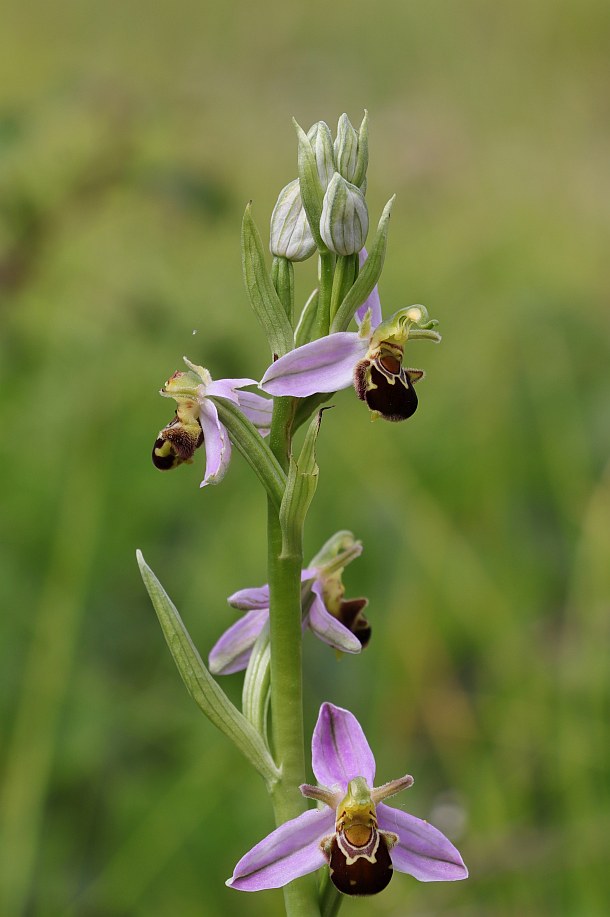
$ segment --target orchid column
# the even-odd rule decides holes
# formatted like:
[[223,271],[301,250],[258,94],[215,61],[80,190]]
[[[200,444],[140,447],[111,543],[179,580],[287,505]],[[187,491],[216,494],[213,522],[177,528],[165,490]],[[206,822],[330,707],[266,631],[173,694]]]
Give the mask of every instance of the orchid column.
[[[189,692],[208,718],[232,740],[263,778],[272,801],[278,828],[240,861],[229,884],[243,891],[283,887],[287,915],[334,915],[344,895],[376,894],[390,881],[393,865],[423,881],[463,878],[467,872],[455,847],[433,828],[381,804],[382,799],[412,784],[410,776],[373,789],[374,766],[365,737],[351,712],[324,704],[314,741],[314,773],[326,786],[306,785],[301,648],[305,626],[339,652],[358,653],[368,642],[372,631],[364,612],[366,599],[344,599],[343,570],[363,548],[350,532],[337,531],[306,567],[303,562],[303,526],[317,487],[318,472],[315,451],[325,405],[334,392],[352,385],[372,416],[398,423],[413,415],[418,403],[414,387],[424,371],[403,366],[404,349],[409,340],[441,340],[423,305],[403,307],[384,321],[377,290],[385,256],[392,198],[383,211],[367,255],[365,245],[370,221],[365,196],[368,159],[368,119],[366,114],[357,132],[343,114],[334,141],[327,125],[320,121],[306,133],[298,126],[298,175],[280,192],[270,223],[271,266],[248,205],[242,224],[243,271],[247,293],[271,351],[270,364],[259,386],[265,396],[246,390],[257,383],[251,378],[212,380],[208,370],[185,359],[187,370],[173,374],[160,393],[176,401],[176,414],[160,432],[153,448],[153,462],[162,471],[192,462],[198,449],[205,447],[206,468],[202,486],[222,480],[235,446],[251,466],[266,493],[268,555],[266,585],[239,590],[228,602],[246,613],[218,639],[205,666],[169,597],[138,551],[139,566],[173,656]],[[301,310],[295,310],[294,265],[318,253],[320,281]],[[241,710],[236,709],[213,676],[245,671]],[[336,814],[306,808],[306,798],[320,800]],[[299,454],[293,448],[293,434],[307,423]],[[320,884],[309,874],[328,864]]]

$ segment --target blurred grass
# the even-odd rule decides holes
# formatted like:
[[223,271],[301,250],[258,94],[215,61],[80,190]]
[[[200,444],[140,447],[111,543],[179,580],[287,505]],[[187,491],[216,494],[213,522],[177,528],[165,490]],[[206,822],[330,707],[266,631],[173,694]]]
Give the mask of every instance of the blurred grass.
[[[602,0],[520,0],[506,8],[481,2],[307,4],[92,3],[7,1],[0,33],[0,293],[2,400],[2,506],[0,692],[2,747],[0,913],[105,917],[280,913],[280,895],[237,896],[222,885],[237,858],[273,824],[263,788],[192,706],[174,670],[138,576],[133,552],[139,546],[178,604],[202,653],[232,619],[224,600],[233,589],[264,581],[264,500],[237,456],[222,487],[199,492],[200,466],[162,477],[148,460],[153,439],[170,416],[155,392],[187,354],[217,375],[260,375],[268,358],[241,285],[238,224],[249,197],[262,231],[279,188],[294,176],[293,114],[304,124],[370,108],[372,132],[368,195],[373,219],[391,193],[398,192],[381,292],[386,311],[420,301],[441,321],[442,347],[416,346],[410,360],[427,370],[418,415],[402,427],[370,423],[350,392],[338,395],[319,442],[320,488],[306,531],[309,554],[336,528],[350,528],[365,541],[365,554],[347,573],[351,594],[368,593],[375,636],[363,658],[341,660],[307,640],[308,728],[325,698],[350,707],[361,718],[376,752],[381,781],[409,769],[417,784],[400,803],[455,835],[473,874],[466,884],[426,886],[399,875],[379,898],[344,905],[346,914],[604,916],[607,912],[608,758],[609,515],[608,100],[609,8]],[[298,291],[304,300],[313,274],[307,265]],[[236,699],[241,688],[237,676],[227,682]]]

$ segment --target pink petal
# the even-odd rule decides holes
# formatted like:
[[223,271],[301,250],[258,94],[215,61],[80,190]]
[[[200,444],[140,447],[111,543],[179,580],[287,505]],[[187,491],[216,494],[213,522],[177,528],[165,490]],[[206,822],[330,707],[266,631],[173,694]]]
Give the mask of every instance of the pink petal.
[[327,610],[322,597],[322,586],[317,580],[311,587],[314,597],[308,613],[308,621],[310,629],[323,641],[335,649],[348,653],[359,653],[363,647],[355,635]]
[[346,788],[349,781],[359,776],[363,777],[372,788],[375,774],[375,760],[361,726],[353,715],[349,711],[325,702],[321,707],[312,740],[312,767],[319,784],[329,787],[336,785]]
[[273,409],[273,401],[251,392],[238,392],[238,403],[243,413],[256,427],[263,437],[269,433],[271,424]]
[[202,487],[210,483],[215,484],[220,482],[227,470],[231,456],[231,446],[227,430],[219,421],[217,410],[213,402],[206,399],[201,403],[199,417],[204,437],[206,456],[206,467],[204,479],[201,483]]
[[332,392],[348,387],[353,384],[353,374],[355,365],[367,353],[368,341],[361,338],[354,332],[338,332],[299,347],[274,362],[267,370],[260,384],[260,388],[273,395],[290,395],[298,397],[306,397],[315,393]]
[[234,379],[212,380],[205,388],[205,396],[213,396],[224,397],[238,404],[238,393],[234,390],[251,385],[257,385],[256,380],[245,378],[232,378]]
[[229,605],[235,608],[243,610],[256,609],[268,609],[270,600],[269,597],[269,587],[266,583],[263,587],[249,587],[238,591],[231,595],[227,600]]
[[242,891],[255,891],[283,886],[292,880],[311,872],[325,865],[326,861],[319,845],[321,838],[334,832],[335,814],[330,808],[310,810],[280,826],[249,851],[236,865],[232,878],[227,881],[227,885]]
[[380,803],[376,806],[379,828],[397,834],[400,841],[389,851],[393,865],[396,870],[410,874],[420,881],[453,881],[467,878],[468,870],[456,848],[442,833],[427,822],[417,818],[401,810]]
[[208,662],[209,668],[212,673],[226,675],[243,670],[247,665],[252,648],[256,640],[268,619],[268,609],[250,611],[231,626],[219,639],[210,652]]
[[[382,312],[378,290],[378,286],[376,285],[367,299],[356,311],[355,316],[358,325],[360,325],[369,309],[371,310],[371,328],[374,329],[382,322]],[[364,247],[359,254],[359,261],[361,269],[369,254]]]

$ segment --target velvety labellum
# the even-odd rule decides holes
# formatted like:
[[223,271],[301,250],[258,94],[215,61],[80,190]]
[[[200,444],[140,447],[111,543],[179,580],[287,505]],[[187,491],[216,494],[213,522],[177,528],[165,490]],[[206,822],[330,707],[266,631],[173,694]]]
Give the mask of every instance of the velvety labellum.
[[170,470],[184,463],[192,463],[194,452],[203,444],[203,434],[199,421],[186,423],[176,415],[171,422],[160,432],[152,450],[152,462],[160,470]]
[[423,371],[402,368],[401,355],[396,347],[397,352],[381,349],[375,356],[365,358],[355,366],[354,383],[359,398],[367,403],[370,410],[387,420],[397,422],[407,419],[415,413],[418,405],[418,400],[413,384],[423,376]]
[[382,833],[375,828],[358,825],[336,833],[324,848],[329,861],[330,878],[337,889],[344,894],[354,896],[366,896],[376,894],[386,888],[392,878],[393,868],[387,843]]
[[355,599],[341,600],[339,609],[335,616],[357,637],[364,649],[370,641],[371,633],[371,628],[366,617],[363,612],[368,603],[367,598],[357,598]]

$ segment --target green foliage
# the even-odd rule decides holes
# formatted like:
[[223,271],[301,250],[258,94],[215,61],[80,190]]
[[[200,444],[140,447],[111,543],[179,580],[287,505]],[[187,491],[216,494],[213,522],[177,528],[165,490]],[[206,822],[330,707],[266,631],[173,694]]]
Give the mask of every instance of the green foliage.
[[[303,124],[369,109],[374,141],[366,196],[373,214],[397,191],[381,290],[385,313],[421,301],[441,320],[443,346],[408,345],[407,360],[426,369],[417,416],[400,426],[371,422],[352,391],[336,395],[317,442],[320,483],[305,535],[307,557],[337,528],[349,528],[365,543],[362,558],[345,576],[350,595],[368,594],[372,641],[360,659],[344,657],[305,637],[309,731],[323,699],[346,705],[358,716],[377,755],[379,781],[390,778],[399,759],[415,778],[407,808],[454,836],[472,873],[469,882],[424,887],[401,875],[375,900],[345,904],[344,914],[443,914],[596,917],[607,910],[608,763],[609,445],[606,80],[608,8],[604,0],[521,0],[508,6],[390,1],[378,10],[364,4],[260,5],[159,4],[29,3],[9,0],[0,32],[0,369],[3,385],[0,691],[2,794],[0,801],[0,909],[10,917],[71,913],[79,917],[267,915],[281,913],[281,894],[240,895],[223,885],[238,857],[273,826],[263,785],[186,697],[132,558],[138,545],[176,602],[202,657],[232,619],[225,597],[238,588],[264,582],[264,493],[238,455],[221,486],[200,491],[201,462],[161,475],[149,461],[154,437],[169,417],[157,391],[187,355],[219,377],[263,375],[269,352],[241,282],[239,232],[244,203],[253,196],[262,231],[280,188],[295,176],[291,114]],[[307,285],[294,291],[299,308],[315,285],[314,264]],[[241,677],[222,681],[239,704]]]

